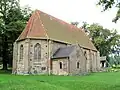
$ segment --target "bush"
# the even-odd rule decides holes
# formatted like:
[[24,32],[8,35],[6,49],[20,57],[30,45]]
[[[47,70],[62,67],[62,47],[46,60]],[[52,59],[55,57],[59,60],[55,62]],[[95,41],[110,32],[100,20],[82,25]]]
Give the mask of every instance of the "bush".
[[119,72],[120,70],[120,65],[112,65],[112,67],[108,68],[107,71],[110,72]]

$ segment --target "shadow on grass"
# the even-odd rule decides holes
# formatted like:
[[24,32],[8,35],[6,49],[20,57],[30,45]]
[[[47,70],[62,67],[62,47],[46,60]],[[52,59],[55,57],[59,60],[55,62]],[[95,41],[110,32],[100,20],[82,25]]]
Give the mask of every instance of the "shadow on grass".
[[11,69],[5,70],[0,69],[0,74],[11,74],[12,72],[12,70]]

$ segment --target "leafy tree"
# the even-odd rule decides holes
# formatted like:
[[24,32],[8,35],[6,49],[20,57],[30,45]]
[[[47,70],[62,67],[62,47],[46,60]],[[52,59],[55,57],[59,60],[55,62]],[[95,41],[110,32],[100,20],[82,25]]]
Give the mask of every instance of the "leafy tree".
[[[87,24],[89,23],[83,22],[82,28],[85,30],[87,30],[86,33],[88,33],[89,36],[92,41],[97,49],[100,53],[100,56],[107,56],[107,60],[112,64],[114,63],[115,64],[119,64],[120,62],[119,58],[120,56],[119,57],[120,53],[120,42],[119,38],[120,40],[120,35],[118,34],[116,30],[111,30],[104,28],[100,25],[96,23],[95,23],[91,25]],[[114,54],[115,55],[114,60],[113,58],[111,62],[111,57],[109,57],[110,54]]]
[[84,32],[89,32],[89,30],[87,30],[87,28],[89,24],[88,23],[83,21],[83,25],[80,27],[86,31]]
[[[104,28],[102,28],[104,27],[96,23],[94,23],[90,25],[86,22],[83,22],[83,25],[80,27],[84,29],[87,34],[88,32],[88,35],[97,49],[100,53],[100,56],[108,56],[109,54],[118,52],[119,49],[120,51],[120,49],[117,48],[120,48],[120,44],[118,43],[120,43],[119,38],[120,40],[120,35],[118,34],[116,30],[111,30]],[[73,23],[70,24],[76,25],[75,23],[77,22],[73,22]]]
[[98,50],[99,52],[100,50],[100,55],[103,56],[107,56],[112,53],[114,53],[112,51],[114,50],[115,52],[117,47],[115,46],[118,46],[120,42],[119,43],[120,36],[117,32],[116,30],[111,30],[104,28],[98,24],[93,24],[91,25],[87,28],[89,30],[90,34],[89,35],[92,39],[92,41]]
[[71,22],[72,25],[78,26],[79,22],[75,21],[77,22]]
[[0,0],[0,35],[1,39],[0,37],[1,41],[0,41],[2,44],[0,45],[1,47],[1,52],[2,56],[3,68],[5,71],[7,68],[7,64],[9,59],[10,59],[9,57],[13,58],[12,57],[12,51],[13,43],[18,36],[21,32],[25,26],[27,20],[30,14],[31,13],[26,14],[28,9],[21,9],[19,4],[19,0]]
[[113,20],[114,23],[115,21],[115,24],[120,17],[120,0],[99,0],[98,5],[101,5],[103,7],[103,11],[105,11],[113,7],[114,7],[118,8],[118,10],[116,14],[116,16]]

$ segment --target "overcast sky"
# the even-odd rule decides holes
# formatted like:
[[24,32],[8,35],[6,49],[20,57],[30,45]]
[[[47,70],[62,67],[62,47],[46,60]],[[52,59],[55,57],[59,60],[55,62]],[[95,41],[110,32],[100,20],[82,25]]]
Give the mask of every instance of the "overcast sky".
[[20,0],[21,7],[22,6],[28,5],[33,9],[38,9],[49,14],[65,21],[69,23],[72,21],[77,21],[81,23],[84,21],[88,22],[90,24],[94,23],[98,23],[106,28],[113,29],[113,28],[118,30],[119,34],[120,32],[120,21],[117,22],[117,24],[113,23],[112,20],[115,16],[117,10],[118,9],[114,8],[110,10],[105,12],[101,12],[103,8],[96,6],[97,0]]

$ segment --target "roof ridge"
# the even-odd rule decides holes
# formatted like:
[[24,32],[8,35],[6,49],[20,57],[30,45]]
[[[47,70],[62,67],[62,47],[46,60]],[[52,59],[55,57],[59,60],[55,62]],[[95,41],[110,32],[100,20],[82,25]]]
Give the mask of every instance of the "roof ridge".
[[56,55],[59,51],[60,49],[59,47],[53,54],[52,56]]
[[[32,29],[32,27],[34,23],[33,23],[35,19],[34,20],[35,15],[34,15],[33,14],[31,22],[27,35],[28,38],[30,36],[28,36],[30,32]],[[35,14],[35,11],[34,13]]]
[[[33,13],[28,21],[28,22],[25,28],[18,39],[17,40],[17,41],[22,40],[26,38],[37,38],[41,39],[39,38],[51,39],[66,43],[73,44],[78,44],[78,43],[83,47],[84,47],[95,50],[97,49],[95,47],[89,38],[82,29],[79,28],[66,22],[67,21],[64,21],[53,16],[43,12],[39,10],[35,10],[34,13]],[[70,45],[69,47],[71,47]]]
[[[58,21],[63,24],[64,23],[69,26],[71,26],[77,29],[80,29],[74,25],[70,24],[67,22],[55,17],[49,14],[39,10],[38,11],[43,13],[44,14],[45,14],[51,17],[57,21]],[[81,28],[80,30],[82,31]]]
[[38,10],[38,11],[43,13],[57,20],[55,21],[59,21],[58,20],[63,22],[69,26],[71,26],[84,32],[85,33],[80,26],[80,28],[78,28],[78,27],[67,22],[58,18],[56,18],[56,17],[44,12],[40,10]]
[[44,31],[46,32],[46,36],[49,40],[49,37],[47,33],[47,29],[45,28],[40,16],[40,10],[36,10],[36,12],[38,16],[43,28],[44,28]]
[[86,36],[88,37],[89,39],[88,34],[87,36],[86,33],[82,30],[81,26],[79,29],[77,26],[70,24],[67,22],[53,16],[40,10],[37,11],[41,12],[42,12],[42,13],[47,15],[51,17],[57,21],[61,23],[62,21],[63,23],[61,24],[65,23],[69,28],[73,27],[73,28],[78,30],[72,30],[75,31],[82,31],[85,35]]
[[[35,12],[30,16],[30,19],[27,21],[27,24],[24,29],[20,35],[17,40],[22,36],[22,34],[24,34],[25,33],[25,35],[24,38],[26,38],[28,34],[29,30],[30,29],[31,23],[33,21],[33,16],[35,16],[33,15]],[[26,28],[28,28],[27,30]],[[26,31],[25,31],[26,30]],[[25,33],[26,32],[26,33]]]

